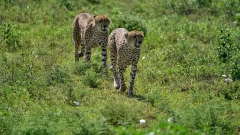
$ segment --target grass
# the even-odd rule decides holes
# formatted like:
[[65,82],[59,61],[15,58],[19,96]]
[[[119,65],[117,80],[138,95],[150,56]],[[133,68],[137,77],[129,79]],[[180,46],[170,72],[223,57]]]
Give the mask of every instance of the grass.
[[[71,0],[52,0],[48,1],[34,0],[27,1],[23,0],[1,0],[0,25],[0,64],[0,134],[92,134],[146,135],[161,134],[240,134],[240,109],[239,105],[240,95],[239,36],[240,30],[239,25],[240,3],[236,0],[213,1],[203,0],[190,1],[180,0],[159,0],[139,1],[85,0],[78,2]],[[74,49],[72,37],[72,25],[74,17],[81,12],[88,12],[92,14],[106,14],[111,19],[110,32],[119,26],[130,30],[135,29],[143,31],[145,35],[145,40],[142,48],[134,90],[136,96],[130,99],[126,93],[120,94],[114,89],[110,69],[108,79],[102,74],[101,59],[101,48],[92,49],[92,57],[90,63],[79,62],[74,64]],[[125,73],[127,85],[129,85],[130,67]],[[139,124],[139,119],[146,119],[146,124]],[[79,101],[79,105],[74,104]],[[222,75],[226,75],[225,79]]]

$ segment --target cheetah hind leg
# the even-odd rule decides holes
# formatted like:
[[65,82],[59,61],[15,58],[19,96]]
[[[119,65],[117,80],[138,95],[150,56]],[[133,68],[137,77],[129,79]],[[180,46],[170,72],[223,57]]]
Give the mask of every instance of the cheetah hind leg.
[[78,51],[78,55],[79,57],[83,57],[85,52],[85,44],[84,43],[86,42],[82,41],[81,46],[81,51]]
[[114,79],[114,85],[115,89],[119,90],[118,89],[120,88],[120,84],[118,76],[116,72],[116,71],[115,67],[114,69],[111,63],[110,65],[110,70],[112,71]]

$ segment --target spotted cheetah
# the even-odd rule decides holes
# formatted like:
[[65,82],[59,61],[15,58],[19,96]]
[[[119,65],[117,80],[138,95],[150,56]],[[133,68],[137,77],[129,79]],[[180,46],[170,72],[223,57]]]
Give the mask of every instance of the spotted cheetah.
[[[129,88],[128,93],[129,96],[133,96],[133,92],[134,82],[136,74],[138,61],[140,56],[140,49],[143,42],[144,38],[143,32],[141,31],[134,30],[129,32],[129,31],[123,28],[117,28],[110,34],[108,40],[108,44],[110,48],[110,62],[111,60],[110,68],[113,74],[114,82],[114,87],[120,91],[120,92],[124,92],[126,90],[126,86],[124,80],[124,73],[128,65],[132,65],[131,69],[130,80],[130,84]],[[120,80],[119,81],[117,70],[118,70],[120,78]]]
[[[108,27],[110,23],[110,19],[105,15],[103,15],[93,16],[88,13],[81,13],[75,17],[73,24],[73,37],[75,48],[75,62],[79,61],[79,57],[83,57],[84,55],[84,61],[89,61],[91,57],[91,48],[97,47],[99,45],[101,46],[102,52],[102,63],[103,69],[107,70],[106,69],[107,53],[106,49],[108,38]],[[81,44],[81,51],[79,51],[79,47]]]

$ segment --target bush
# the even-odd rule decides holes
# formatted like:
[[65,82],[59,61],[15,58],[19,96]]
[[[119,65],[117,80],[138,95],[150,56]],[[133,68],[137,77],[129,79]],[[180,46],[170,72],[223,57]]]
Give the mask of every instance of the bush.
[[143,31],[143,32],[146,37],[147,33],[147,28],[143,23],[138,17],[139,16],[134,16],[126,15],[120,12],[119,13],[111,18],[112,22],[113,22],[115,23],[111,23],[109,30],[110,32],[117,28],[125,28],[129,31],[135,30],[142,31]]
[[108,123],[109,123],[115,126],[127,126],[131,125],[137,121],[137,115],[136,115],[138,111],[140,111],[138,107],[137,107],[135,103],[130,104],[119,100],[124,100],[122,99],[113,99],[109,101],[104,105],[103,109],[101,109],[101,113]]
[[94,72],[87,71],[85,76],[83,77],[82,82],[83,84],[92,88],[99,88],[100,83],[98,82],[97,77],[98,79],[98,74]]
[[67,80],[69,76],[68,75],[67,71],[62,69],[61,68],[59,65],[56,65],[52,67],[51,71],[48,72],[46,76],[47,85],[54,85],[58,83],[65,83]]
[[17,32],[15,31],[17,30],[13,29],[17,27],[12,27],[12,25],[6,22],[4,22],[2,28],[1,26],[2,32],[1,36],[3,37],[3,40],[5,44],[7,49],[9,50],[7,51],[16,51],[18,47],[19,49],[20,45],[20,34]]
[[163,119],[165,118],[158,118],[158,119],[155,125],[151,126],[151,128],[145,129],[137,129],[136,127],[132,126],[127,128],[125,127],[121,127],[117,128],[118,134],[119,135],[154,135],[166,135],[164,134],[171,135],[201,135],[204,133],[198,130],[193,130],[195,129],[190,130],[190,129],[183,125],[177,124],[175,124],[171,122],[165,122],[167,121]]
[[75,64],[73,68],[73,73],[77,75],[85,75],[86,73],[86,71],[91,70],[93,70],[93,72],[100,73],[102,73],[102,66],[101,68],[98,64],[98,62],[90,62],[92,61],[88,62],[85,62],[80,60],[79,62],[75,63]]
[[41,109],[42,111],[39,110],[37,114],[32,116],[25,119],[20,119],[19,122],[23,123],[21,124],[12,124],[15,126],[10,126],[10,130],[11,128],[13,129],[7,133],[12,134],[21,134],[36,135],[40,135],[53,134],[51,135],[67,133],[68,134],[89,135],[106,135],[113,134],[111,128],[111,126],[107,125],[104,121],[100,119],[95,121],[90,119],[80,111],[66,111],[68,110],[57,111],[56,108],[52,108],[48,110],[45,110]]
[[221,102],[213,101],[206,101],[206,102],[202,104],[195,107],[191,107],[186,105],[188,103],[184,103],[183,108],[178,110],[173,111],[172,115],[173,121],[173,122],[178,124],[181,125],[185,125],[190,128],[195,129],[206,132],[206,130],[208,134],[233,134],[235,126],[231,124],[231,118],[222,117],[224,113],[225,113],[231,110],[231,106],[227,108],[225,105],[221,104]]
[[69,3],[69,0],[62,0],[60,4],[60,7],[64,7],[66,9],[71,11],[72,9],[73,11],[73,5],[70,1]]
[[238,56],[239,50],[240,48],[232,41],[231,32],[228,28],[224,29],[221,29],[221,33],[218,40],[218,46],[217,48],[218,52],[218,56],[220,60],[220,62],[224,63],[226,66],[226,72],[227,74],[231,74],[232,79],[235,81],[240,79],[240,74],[239,76],[240,71],[239,64],[239,54]]

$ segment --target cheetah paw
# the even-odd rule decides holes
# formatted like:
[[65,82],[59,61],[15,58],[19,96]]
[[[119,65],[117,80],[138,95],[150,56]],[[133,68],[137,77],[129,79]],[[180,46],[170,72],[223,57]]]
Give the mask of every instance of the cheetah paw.
[[119,90],[120,86],[119,82],[114,81],[114,86],[117,90],[118,88]]
[[128,92],[128,96],[131,97],[133,97],[133,95],[134,97],[133,92]]
[[79,50],[78,55],[79,57],[83,57],[84,54],[80,51]]

